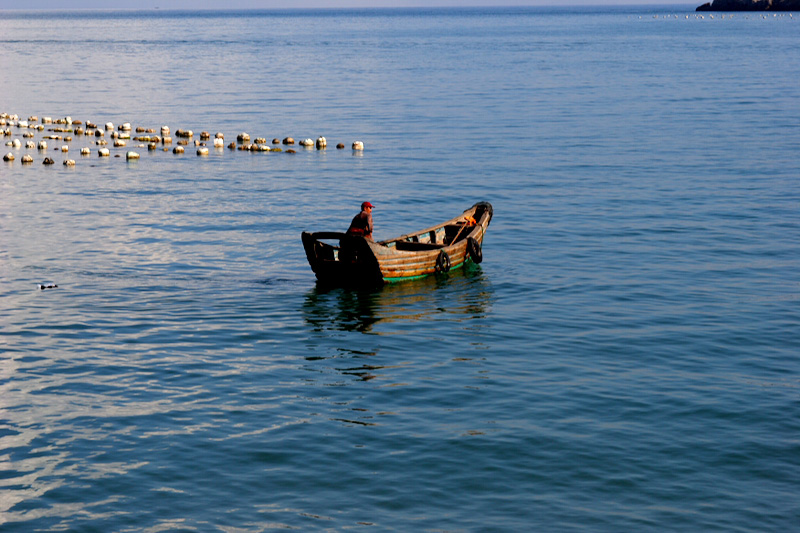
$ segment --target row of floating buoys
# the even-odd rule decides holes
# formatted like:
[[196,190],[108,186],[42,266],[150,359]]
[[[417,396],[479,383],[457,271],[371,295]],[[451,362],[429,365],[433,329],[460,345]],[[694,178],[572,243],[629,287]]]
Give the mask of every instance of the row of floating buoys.
[[[139,127],[135,128],[136,135],[132,135],[134,128],[128,121],[117,126],[110,121],[101,126],[88,120],[84,123],[69,116],[60,118],[30,116],[25,120],[16,115],[0,113],[0,137],[13,135],[11,127],[23,129],[22,137],[27,139],[34,138],[34,131],[43,132],[46,125],[53,125],[37,144],[32,141],[25,142],[25,149],[48,150],[47,140],[73,142],[73,136],[94,136],[97,140],[93,143],[98,146],[97,153],[99,157],[109,157],[112,153],[106,146],[110,143],[106,139],[107,131],[114,148],[126,148],[129,142],[144,143],[137,146],[147,147],[148,151],[155,151],[162,147],[164,152],[170,150],[166,146],[173,143],[169,126],[162,126],[159,131],[161,135],[156,135],[156,129]],[[179,154],[185,153],[185,146],[193,142],[198,156],[207,156],[209,152],[206,142],[212,143],[215,150],[225,148],[224,133],[218,132],[212,137],[210,132],[204,131],[199,134],[199,140],[193,140],[195,135],[192,130],[176,129],[174,135],[179,139],[172,153]],[[251,136],[246,133],[240,133],[237,137],[237,143],[230,142],[228,149],[255,152],[277,152],[296,153],[294,149],[285,149],[275,146],[270,147],[266,137],[258,137],[251,143]],[[305,138],[296,143],[301,146],[321,150],[327,149],[327,139],[321,135],[316,140]],[[290,137],[272,139],[272,145],[290,146],[295,144],[295,139]],[[22,142],[18,139],[12,139],[5,144],[14,149],[22,148]],[[135,160],[141,158],[137,151],[130,150],[125,154],[126,160]],[[365,148],[362,141],[356,141],[351,144],[353,151],[361,151]],[[15,153],[11,152],[2,157],[4,161],[11,162],[16,160]],[[89,147],[83,147],[80,151],[81,156],[90,156],[92,151]],[[53,149],[66,153],[70,150],[69,145],[65,144]],[[27,154],[21,158],[23,163],[33,163],[33,156]],[[75,160],[68,159],[63,162],[67,166],[75,166]],[[43,164],[54,164],[51,158],[46,157]],[[345,143],[337,143],[336,149],[345,149]]]
[[[776,13],[766,14],[749,11],[745,14],[740,13],[736,15],[732,13],[718,13],[716,18],[714,14],[703,14],[697,13],[684,15],[685,19],[705,20],[707,18],[714,21],[717,17],[722,20],[738,18],[748,20],[751,14],[755,18],[765,19],[772,18],[780,18],[787,17],[793,20],[793,14]],[[663,20],[680,19],[679,15],[675,14],[656,14],[651,17],[654,19],[665,19]],[[637,18],[641,19],[644,17],[640,14]]]

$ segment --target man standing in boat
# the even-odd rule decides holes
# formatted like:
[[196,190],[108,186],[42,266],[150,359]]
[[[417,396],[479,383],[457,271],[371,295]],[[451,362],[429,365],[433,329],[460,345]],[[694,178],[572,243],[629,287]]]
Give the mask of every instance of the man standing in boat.
[[354,217],[346,233],[352,236],[362,236],[367,239],[372,240],[373,227],[372,210],[374,206],[368,201],[361,204],[361,212]]

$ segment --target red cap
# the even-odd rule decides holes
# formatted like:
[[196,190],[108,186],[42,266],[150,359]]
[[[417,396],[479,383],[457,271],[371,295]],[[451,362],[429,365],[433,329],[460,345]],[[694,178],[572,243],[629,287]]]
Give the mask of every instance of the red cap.
[[367,201],[368,202],[363,202],[361,206],[362,209],[367,208],[374,208],[374,207],[371,203]]

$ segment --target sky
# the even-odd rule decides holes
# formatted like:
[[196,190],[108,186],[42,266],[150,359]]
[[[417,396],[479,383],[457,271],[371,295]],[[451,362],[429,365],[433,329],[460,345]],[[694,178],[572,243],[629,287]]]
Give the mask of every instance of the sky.
[[376,7],[422,7],[513,6],[619,5],[676,5],[681,4],[698,5],[706,1],[690,0],[498,0],[494,1],[490,0],[139,0],[135,1],[115,0],[0,0],[0,9],[14,10],[49,9],[153,9],[157,7],[161,9],[265,9],[288,8],[333,8]]

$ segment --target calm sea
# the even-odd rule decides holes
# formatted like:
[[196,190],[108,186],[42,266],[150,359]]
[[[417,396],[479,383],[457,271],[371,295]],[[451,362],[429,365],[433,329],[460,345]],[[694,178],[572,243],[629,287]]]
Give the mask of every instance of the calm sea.
[[[267,531],[272,529],[398,531],[790,531],[800,518],[800,16],[695,16],[690,6],[650,8],[184,12],[2,12],[0,113],[148,127],[223,132],[226,145],[243,132],[268,139],[327,137],[327,150],[296,148],[297,153],[250,153],[219,148],[200,158],[191,144],[181,156],[133,141],[100,158],[94,136],[49,141],[45,151],[24,147],[54,133],[55,124],[27,139],[16,125],[1,140],[17,160],[0,165],[0,531]],[[397,236],[455,216],[479,200],[491,201],[495,212],[479,267],[374,291],[324,290],[316,285],[299,240],[302,230],[343,230],[364,199],[375,203],[376,238]],[[126,163],[129,149],[142,157]]]

